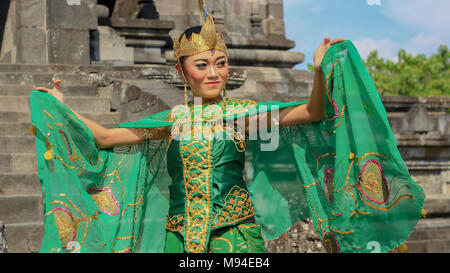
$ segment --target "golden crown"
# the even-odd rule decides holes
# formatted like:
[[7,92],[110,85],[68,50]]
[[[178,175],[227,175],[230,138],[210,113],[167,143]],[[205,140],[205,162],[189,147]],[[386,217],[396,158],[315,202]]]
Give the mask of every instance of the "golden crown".
[[215,25],[213,20],[211,16],[207,13],[206,4],[206,0],[198,0],[200,11],[203,15],[203,22],[200,34],[192,33],[191,40],[187,39],[186,35],[182,34],[183,35],[180,40],[180,34],[174,41],[174,54],[176,59],[178,60],[182,57],[186,56],[190,56],[206,51],[213,49],[219,50],[225,52],[228,57],[228,51],[223,37],[221,33],[217,33],[215,29]]

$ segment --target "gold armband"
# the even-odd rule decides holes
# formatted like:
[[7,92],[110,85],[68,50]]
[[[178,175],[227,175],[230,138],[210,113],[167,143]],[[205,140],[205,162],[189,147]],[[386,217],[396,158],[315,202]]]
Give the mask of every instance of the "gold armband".
[[145,128],[143,129],[144,131],[143,135],[145,140],[149,140],[152,139],[153,135],[150,130],[152,129],[149,128]]

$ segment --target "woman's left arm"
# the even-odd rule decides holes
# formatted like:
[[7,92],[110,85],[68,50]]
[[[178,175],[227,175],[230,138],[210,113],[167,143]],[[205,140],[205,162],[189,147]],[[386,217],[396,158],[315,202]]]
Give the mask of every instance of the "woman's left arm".
[[335,44],[343,41],[346,39],[340,38],[332,41],[327,36],[319,46],[314,55],[314,71],[315,69],[313,88],[309,99],[307,103],[302,105],[289,107],[281,110],[279,114],[279,126],[289,126],[304,123],[318,121],[322,120],[324,117],[324,107],[325,85],[324,75],[321,68],[321,64],[324,56],[328,49]]

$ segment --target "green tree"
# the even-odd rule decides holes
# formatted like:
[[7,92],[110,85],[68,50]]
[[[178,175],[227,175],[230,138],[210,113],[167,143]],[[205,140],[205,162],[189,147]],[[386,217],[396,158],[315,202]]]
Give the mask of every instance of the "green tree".
[[428,58],[422,54],[414,56],[403,50],[398,51],[398,63],[378,57],[378,51],[372,51],[367,58],[365,64],[371,76],[380,95],[385,96],[396,96],[400,95],[411,96],[450,96],[450,51],[446,45],[441,45],[437,53]]

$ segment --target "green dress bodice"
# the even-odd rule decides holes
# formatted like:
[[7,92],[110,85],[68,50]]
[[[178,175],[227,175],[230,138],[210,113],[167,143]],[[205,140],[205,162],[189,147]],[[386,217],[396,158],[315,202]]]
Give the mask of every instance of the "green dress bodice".
[[[213,121],[222,114],[222,102],[215,108],[210,104],[202,106],[202,128],[208,128],[212,131],[201,131],[204,133],[193,137],[196,132],[194,128],[189,136],[187,135],[171,138],[167,150],[167,169],[173,183],[169,186],[170,197],[169,202],[169,210],[166,229],[178,232],[184,237],[186,250],[192,252],[201,251],[206,247],[211,231],[219,228],[236,224],[246,221],[254,221],[254,212],[249,193],[243,172],[245,165],[245,152],[246,140],[243,134],[238,134],[238,130],[234,127],[234,123],[217,124]],[[242,108],[238,100],[228,99],[225,103],[229,106],[233,106],[233,111],[240,111],[246,107],[251,108],[251,100]],[[181,119],[178,115],[175,119]],[[209,136],[206,132],[212,132]],[[234,108],[237,103],[238,107]]]

